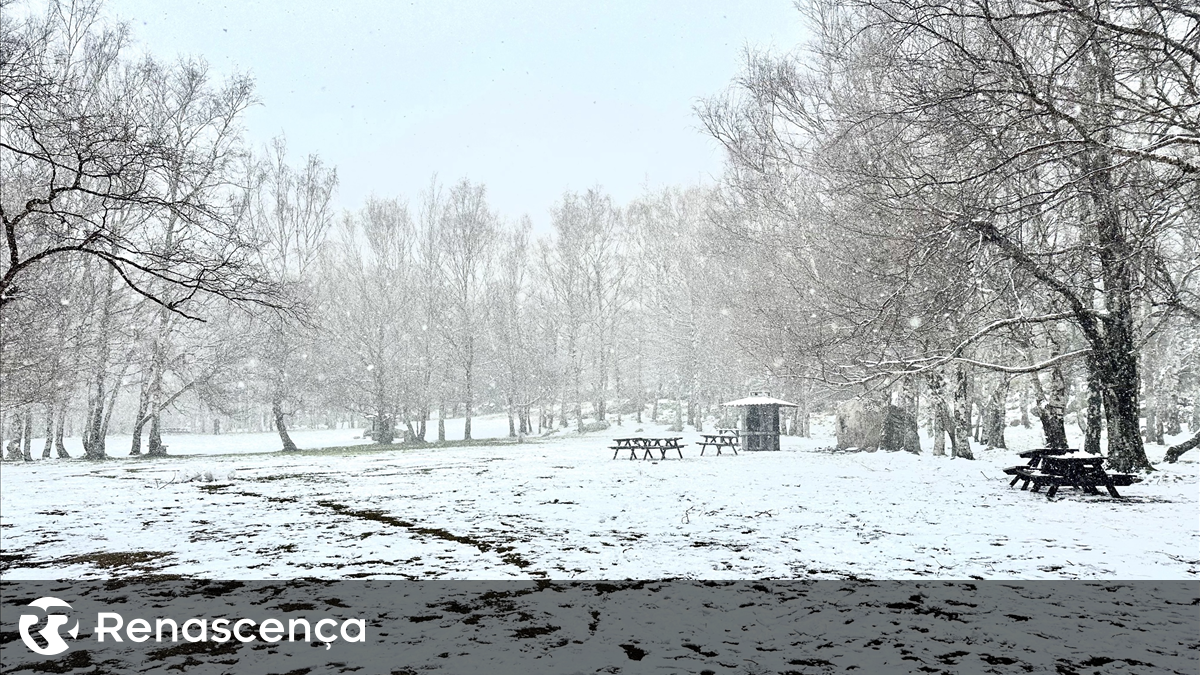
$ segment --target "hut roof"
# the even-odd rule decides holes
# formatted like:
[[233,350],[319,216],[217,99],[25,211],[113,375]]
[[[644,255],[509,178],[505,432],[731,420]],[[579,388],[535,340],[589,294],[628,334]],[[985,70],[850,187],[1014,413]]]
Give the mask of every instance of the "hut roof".
[[734,407],[764,405],[777,405],[785,407],[800,407],[796,404],[779,399],[766,396],[751,396],[722,404],[723,406]]

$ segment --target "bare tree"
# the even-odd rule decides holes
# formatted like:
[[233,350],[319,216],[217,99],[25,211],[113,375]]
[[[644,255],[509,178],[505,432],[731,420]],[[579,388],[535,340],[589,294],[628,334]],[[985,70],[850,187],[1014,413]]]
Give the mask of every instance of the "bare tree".
[[475,380],[485,316],[483,305],[494,253],[493,241],[496,233],[496,217],[487,205],[485,187],[463,179],[449,191],[441,220],[440,241],[449,317],[443,337],[449,345],[462,377],[464,414],[464,440],[471,440],[471,424],[475,399]]
[[[0,26],[0,163],[5,188],[0,199],[0,221],[3,225],[7,253],[0,262],[0,311],[21,298],[35,268],[66,256],[87,256],[103,263],[130,289],[166,309],[187,314],[181,305],[198,294],[213,293],[239,300],[273,303],[274,287],[262,279],[250,255],[254,248],[240,226],[240,191],[226,174],[209,170],[226,158],[205,153],[210,148],[174,142],[165,119],[157,116],[152,84],[165,73],[151,62],[129,64],[122,55],[128,41],[126,27],[105,25],[100,19],[100,1],[54,2],[44,16],[31,15],[23,20],[6,19]],[[192,236],[164,252],[157,228],[145,226],[151,220],[173,219],[195,225]],[[231,121],[251,102],[249,79],[232,81]],[[174,190],[179,173],[207,176],[201,190]]]
[[[171,144],[177,157],[196,152],[207,159],[203,164],[186,164],[176,161],[166,167],[164,173],[167,195],[171,200],[199,198],[211,193],[224,177],[237,171],[241,155],[238,119],[243,110],[252,102],[250,86],[243,78],[236,78],[215,89],[210,85],[207,64],[197,60],[182,60],[170,69],[148,59],[140,66],[148,71],[147,84],[156,119],[163,128],[164,141]],[[134,423],[131,455],[140,454],[142,430],[147,421],[151,426],[148,454],[154,456],[166,454],[160,437],[160,414],[167,405],[196,384],[196,380],[182,382],[176,392],[164,392],[164,381],[180,314],[160,305],[152,317],[138,410]],[[169,258],[195,238],[203,224],[180,218],[175,211],[168,211],[147,221],[146,226],[156,230],[156,237],[149,240],[159,256]],[[197,319],[200,315],[190,307],[203,303],[206,297],[181,299],[176,308]],[[152,279],[145,286],[150,289],[163,285],[161,281]]]
[[413,409],[421,410],[425,401],[418,400],[424,389],[418,368],[422,332],[412,319],[417,310],[418,286],[413,250],[416,233],[406,205],[398,200],[371,198],[359,213],[344,218],[340,238],[327,273],[323,301],[324,333],[330,337],[325,357],[329,370],[328,382],[339,393],[340,405],[360,412],[374,419],[373,439],[379,443],[393,443],[396,422],[403,421],[409,438],[416,436],[411,417]]
[[508,415],[510,437],[521,437],[532,432],[529,416],[533,395],[533,363],[530,355],[533,349],[529,326],[528,303],[531,279],[530,260],[528,248],[531,223],[526,216],[515,228],[502,233],[500,250],[497,258],[496,275],[489,293],[490,334],[495,340],[491,350],[497,358],[505,405]]
[[300,403],[312,371],[308,365],[312,339],[311,304],[318,260],[332,224],[331,201],[337,185],[337,171],[324,165],[318,156],[310,154],[299,169],[288,164],[286,140],[280,138],[273,141],[260,168],[259,182],[252,205],[253,218],[264,243],[260,250],[260,260],[275,283],[286,290],[287,296],[299,312],[268,312],[263,316],[264,338],[258,360],[260,375],[267,383],[272,419],[285,451],[295,451],[297,447],[288,434],[286,419]]
[[559,374],[560,427],[568,427],[568,410],[573,410],[579,432],[583,430],[583,377],[585,362],[585,329],[591,306],[589,302],[586,268],[584,262],[588,244],[585,217],[578,195],[567,192],[552,211],[553,238],[539,241],[542,270],[549,287],[548,291],[554,317],[556,349]]

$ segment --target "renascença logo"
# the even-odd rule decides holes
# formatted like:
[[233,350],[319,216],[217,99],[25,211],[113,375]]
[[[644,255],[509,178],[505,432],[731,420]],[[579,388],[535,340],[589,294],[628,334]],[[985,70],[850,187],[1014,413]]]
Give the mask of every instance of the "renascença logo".
[[[49,656],[60,654],[68,649],[68,645],[59,633],[59,627],[64,626],[69,621],[69,617],[63,614],[49,612],[51,608],[58,607],[71,608],[70,604],[57,598],[51,597],[42,597],[29,603],[29,606],[38,608],[46,612],[46,626],[37,632],[47,643],[47,647],[41,647],[32,637],[30,629],[40,621],[40,616],[33,614],[22,614],[19,618],[19,630],[21,639],[29,649],[40,655]],[[78,620],[68,632],[72,637],[77,639],[79,627]]]
[[[340,621],[326,617],[312,623],[306,618],[290,618],[285,629],[284,622],[275,618],[266,618],[260,622],[247,618],[217,618],[210,621],[205,618],[191,618],[181,623],[171,618],[158,618],[153,624],[147,619],[135,618],[127,622],[121,614],[114,612],[98,612],[92,634],[97,642],[104,643],[106,635],[111,641],[142,643],[151,640],[152,635],[155,642],[178,642],[181,637],[188,642],[249,642],[259,639],[268,643],[278,643],[286,637],[288,642],[310,643],[314,637],[328,649],[340,638],[343,642],[366,642],[367,623],[358,617]],[[20,638],[31,651],[44,656],[55,656],[70,649],[58,630],[70,621],[67,615],[48,611],[57,607],[72,609],[70,604],[55,597],[43,597],[29,603],[30,607],[41,609],[46,613],[46,626],[39,631],[30,630],[40,622],[40,615],[23,613],[19,618]],[[77,640],[80,626],[77,621],[67,633]],[[42,646],[33,638],[39,634],[47,646]]]

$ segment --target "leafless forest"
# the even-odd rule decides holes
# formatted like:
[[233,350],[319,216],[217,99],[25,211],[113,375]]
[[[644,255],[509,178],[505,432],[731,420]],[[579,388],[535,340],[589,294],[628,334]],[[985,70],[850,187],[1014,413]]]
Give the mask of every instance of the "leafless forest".
[[[544,234],[518,214],[497,213],[484,185],[435,175],[420,194],[381,195],[346,213],[333,207],[339,174],[318,156],[294,157],[283,138],[259,148],[245,140],[244,113],[257,101],[250,78],[215,78],[201,56],[172,61],[130,56],[128,28],[103,19],[96,2],[58,0],[36,16],[6,15],[0,25],[0,205],[5,241],[0,269],[0,427],[6,459],[65,456],[64,436],[81,436],[86,457],[166,453],[160,435],[173,428],[212,433],[271,427],[290,451],[289,427],[368,424],[380,444],[444,441],[444,419],[484,414],[508,413],[512,436],[656,419],[697,426],[723,402],[759,388],[801,404],[789,431],[805,435],[809,414],[855,399],[886,411],[886,446],[970,458],[972,443],[1002,447],[1007,423],[1041,424],[1048,446],[1065,446],[1068,424],[1085,430],[1085,449],[1106,452],[1117,471],[1150,470],[1143,444],[1200,427],[1200,193],[1200,8],[1194,0],[800,0],[813,40],[786,53],[747,52],[741,76],[722,92],[696,92],[698,124],[727,151],[726,172],[706,185],[677,186],[619,204],[600,187],[561,195]],[[934,447],[919,448],[917,424],[933,429]],[[105,440],[116,431],[133,434],[132,448]]]

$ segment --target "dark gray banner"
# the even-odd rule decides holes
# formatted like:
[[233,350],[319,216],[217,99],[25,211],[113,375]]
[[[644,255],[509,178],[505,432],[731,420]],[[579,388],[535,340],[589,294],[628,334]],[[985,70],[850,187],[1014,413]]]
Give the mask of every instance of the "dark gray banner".
[[393,673],[662,673],[733,674],[884,673],[1176,673],[1193,675],[1200,670],[1200,582],[1029,582],[773,581],[751,582],[634,581],[621,582],[161,581],[113,580],[105,582],[3,582],[0,670],[6,673]]

